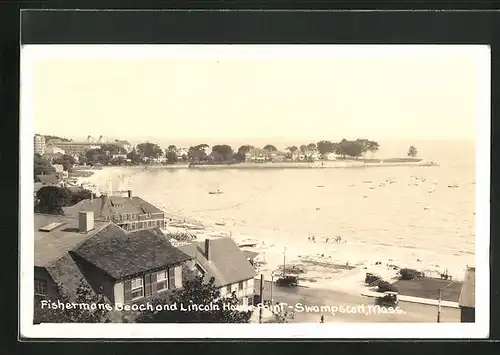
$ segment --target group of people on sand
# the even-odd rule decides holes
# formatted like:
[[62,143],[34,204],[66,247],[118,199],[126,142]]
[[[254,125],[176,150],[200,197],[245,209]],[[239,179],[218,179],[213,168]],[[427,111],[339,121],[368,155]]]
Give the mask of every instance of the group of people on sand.
[[[325,243],[330,243],[328,242],[332,241],[335,243],[341,243],[343,239],[342,238],[341,236],[338,236],[334,237],[326,237],[325,239]],[[316,239],[315,236],[309,236],[308,239],[308,241],[315,243],[316,243]]]
[[335,243],[341,243],[343,239],[342,238],[341,236],[336,236],[336,237],[329,239],[331,238],[327,237],[325,240],[325,243],[329,243],[330,240],[331,240]]

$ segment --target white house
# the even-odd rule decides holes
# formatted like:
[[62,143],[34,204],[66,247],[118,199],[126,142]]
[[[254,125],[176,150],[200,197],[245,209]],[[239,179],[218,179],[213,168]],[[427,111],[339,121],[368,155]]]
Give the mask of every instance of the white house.
[[180,250],[195,260],[193,266],[198,272],[207,281],[213,277],[215,280],[215,284],[220,290],[222,297],[228,297],[235,293],[241,305],[249,305],[253,304],[254,288],[254,278],[257,274],[254,268],[248,260],[245,254],[231,238],[225,237],[224,238],[206,239],[202,242],[197,242],[179,246]]

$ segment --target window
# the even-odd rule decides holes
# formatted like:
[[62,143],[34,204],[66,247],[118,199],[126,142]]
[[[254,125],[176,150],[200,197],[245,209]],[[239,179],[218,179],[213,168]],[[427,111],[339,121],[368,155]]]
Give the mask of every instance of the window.
[[244,286],[244,282],[242,281],[241,280],[238,284],[238,290],[243,290]]
[[124,284],[124,301],[127,302],[140,298],[144,296],[144,292],[143,281],[142,277],[141,277],[125,281]]
[[169,289],[168,288],[168,273],[165,269],[165,271],[161,271],[156,273],[156,281],[157,279],[156,288],[157,292],[158,292]]
[[195,267],[199,274],[203,276],[205,275],[205,270],[202,268],[197,264],[195,264]]
[[231,293],[231,285],[227,285],[229,286],[226,286],[226,292],[229,296]]
[[35,279],[34,288],[34,292],[36,295],[40,295],[44,296],[47,295],[47,281],[42,279]]
[[175,287],[175,269],[173,268],[169,268],[168,271],[168,285],[169,289],[174,289]]

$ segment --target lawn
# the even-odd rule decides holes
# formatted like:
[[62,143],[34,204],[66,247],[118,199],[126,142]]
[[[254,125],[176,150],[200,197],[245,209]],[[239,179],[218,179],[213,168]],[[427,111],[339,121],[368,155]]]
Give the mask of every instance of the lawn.
[[450,286],[450,281],[433,278],[421,278],[423,279],[409,280],[399,280],[392,284],[397,287],[399,295],[403,295],[437,300],[439,297],[438,289],[442,289],[441,298],[443,301],[458,302],[460,295],[462,283],[461,281],[453,281]]

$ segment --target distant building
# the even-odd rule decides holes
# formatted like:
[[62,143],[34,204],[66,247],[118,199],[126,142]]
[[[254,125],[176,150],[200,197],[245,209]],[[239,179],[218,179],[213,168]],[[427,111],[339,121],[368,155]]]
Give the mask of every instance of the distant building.
[[220,289],[221,297],[228,297],[235,293],[241,305],[249,305],[253,303],[254,289],[254,278],[257,274],[254,268],[244,253],[232,239],[226,238],[207,239],[201,242],[196,242],[180,246],[179,249],[194,259],[192,267],[208,282],[213,277],[215,280],[215,286]]
[[268,162],[272,161],[277,162],[284,161],[287,155],[286,153],[279,151],[269,151],[259,148],[252,148],[249,152],[245,154],[245,160],[251,162]]
[[38,175],[36,176],[36,180],[42,184],[42,186],[60,186],[63,176],[59,173],[54,173],[56,174]]
[[61,164],[53,164],[53,166],[55,169],[56,173],[62,173],[64,170],[64,166]]
[[41,155],[45,154],[46,145],[45,138],[43,135],[36,134],[34,137],[34,153],[37,154]]
[[45,154],[56,154],[58,153],[65,154],[65,151],[54,144],[52,143],[47,143],[46,146],[44,155]]
[[89,137],[87,142],[75,142],[57,141],[51,140],[51,144],[59,148],[69,155],[75,155],[84,154],[88,151],[92,149],[100,149],[101,145],[97,143],[94,143],[90,136]]
[[127,153],[131,152],[133,149],[133,147],[128,141],[124,140],[115,140],[115,141],[110,144],[112,144],[116,145],[126,150]]
[[467,267],[463,283],[459,300],[459,305],[461,312],[461,322],[475,322],[475,267]]
[[177,148],[176,152],[177,154],[177,158],[180,159],[186,158],[188,155],[188,148]]
[[76,300],[78,286],[82,280],[93,292],[104,294],[106,303],[115,304],[127,304],[139,302],[167,290],[182,288],[182,264],[191,258],[171,245],[159,230],[137,231],[128,233],[113,223],[95,220],[92,212],[81,212],[77,218],[54,215],[35,214],[34,277],[34,286],[35,298],[57,301],[59,295],[55,285],[59,285],[72,301]]
[[130,189],[127,197],[117,196],[108,196],[104,195],[99,198],[83,200],[72,206],[62,208],[65,215],[74,217],[78,216],[80,212],[87,211],[92,211],[98,220],[112,221],[125,230],[129,231],[158,228],[165,229],[165,215],[163,211],[139,197],[133,196]]

